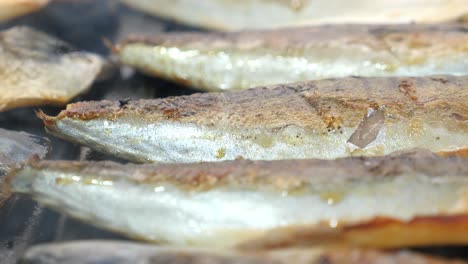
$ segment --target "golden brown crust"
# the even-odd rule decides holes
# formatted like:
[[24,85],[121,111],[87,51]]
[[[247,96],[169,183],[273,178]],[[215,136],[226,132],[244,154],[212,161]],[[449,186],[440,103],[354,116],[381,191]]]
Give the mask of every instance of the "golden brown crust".
[[74,172],[94,178],[105,178],[110,181],[114,177],[123,177],[139,183],[152,184],[174,183],[180,186],[194,190],[205,190],[219,186],[244,186],[271,187],[279,190],[300,191],[302,187],[315,182],[339,182],[352,181],[357,179],[368,180],[386,177],[396,177],[403,174],[422,174],[428,177],[437,176],[443,176],[468,177],[468,159],[453,156],[448,158],[443,158],[422,149],[401,153],[397,153],[381,157],[353,157],[334,160],[295,160],[273,161],[258,161],[242,160],[208,163],[186,164],[158,164],[136,165],[129,164],[123,165],[110,162],[82,162],[60,161],[33,161],[27,166],[39,170],[56,170],[64,172]]
[[139,44],[170,46],[216,50],[217,49],[234,49],[247,50],[260,48],[265,49],[279,50],[294,47],[301,47],[306,48],[311,46],[329,44],[357,45],[362,44],[377,50],[386,50],[391,45],[403,45],[415,49],[422,49],[435,46],[444,47],[457,47],[461,51],[468,51],[468,26],[463,24],[443,25],[422,25],[411,24],[407,25],[329,25],[310,27],[286,28],[273,30],[249,31],[226,33],[215,32],[209,33],[169,33],[148,37],[134,36],[128,38],[117,45],[116,50],[117,54],[125,45],[138,43]]
[[292,125],[322,131],[344,127],[357,127],[369,109],[383,108],[386,116],[386,122],[396,122],[402,120],[409,123],[415,121],[436,125],[460,132],[468,132],[467,114],[468,110],[468,76],[455,77],[451,76],[433,76],[435,77],[407,78],[361,78],[355,77],[323,80],[256,88],[235,93],[220,93],[200,94],[151,100],[135,100],[123,102],[116,101],[86,102],[71,104],[56,117],[41,116],[49,129],[54,130],[54,123],[66,118],[86,120],[101,118],[112,120],[123,118],[153,122],[173,121],[183,123],[191,123],[204,126],[216,126],[224,128],[252,128],[277,129]]
[[457,156],[460,157],[468,158],[468,148],[463,148],[458,150],[452,151],[447,151],[439,152],[438,154],[443,157]]
[[423,216],[414,218],[408,221],[404,221],[387,218],[375,218],[365,223],[340,225],[340,223],[335,223],[331,227],[329,223],[325,223],[320,227],[309,227],[303,226],[283,228],[270,232],[262,238],[248,242],[240,246],[240,248],[252,250],[261,248],[266,249],[281,248],[295,246],[306,246],[323,245],[332,246],[342,245],[362,247],[383,248],[397,248],[403,246],[409,247],[427,245],[428,240],[432,246],[449,245],[466,245],[468,242],[468,236],[465,234],[468,229],[468,215],[459,215],[449,216],[439,215],[437,216]]

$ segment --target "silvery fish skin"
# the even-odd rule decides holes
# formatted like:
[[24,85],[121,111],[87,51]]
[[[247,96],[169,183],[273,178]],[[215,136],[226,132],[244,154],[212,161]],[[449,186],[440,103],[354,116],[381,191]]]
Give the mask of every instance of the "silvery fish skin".
[[61,243],[46,244],[35,246],[29,249],[21,259],[21,264],[81,264],[85,263],[100,264],[106,264],[110,263],[117,264],[140,263],[163,264],[286,264],[294,263],[299,264],[360,264],[364,263],[373,264],[461,264],[466,262],[435,258],[404,250],[384,252],[366,249],[348,248],[320,248],[298,249],[285,249],[273,251],[251,252],[242,252],[231,250],[224,250],[198,249],[182,247],[153,246],[129,242],[89,240],[90,241],[76,241]]
[[185,163],[207,161],[233,160],[241,157],[254,160],[298,159],[311,158],[330,159],[355,155],[382,155],[409,148],[423,147],[435,152],[445,152],[458,151],[466,153],[468,141],[468,76],[457,77],[449,76],[435,76],[422,78],[343,78],[256,88],[239,92],[200,94],[162,99],[85,102],[71,104],[55,118],[39,113],[49,133],[64,139],[79,143],[94,149],[137,162],[178,162]]
[[384,0],[376,1],[367,1],[363,0],[357,1],[330,0],[326,1],[310,0],[206,0],[202,1],[194,0],[121,0],[126,4],[144,12],[178,21],[184,23],[197,26],[221,30],[233,30],[255,28],[275,28],[287,26],[322,24],[365,23],[373,24],[402,23],[435,23],[454,20],[468,13],[468,6],[465,0],[452,0],[448,1],[432,0],[427,1],[413,0],[398,0],[390,2]]
[[7,130],[0,128],[0,175],[7,173],[12,168],[16,166],[20,163],[35,155],[39,158],[45,158],[50,149],[50,141],[46,138],[39,137],[28,133]]
[[129,237],[153,242],[180,245],[224,247],[239,247],[245,249],[278,248],[283,246],[320,245],[345,245],[385,248],[410,246],[447,245],[468,245],[468,159],[460,157],[444,158],[426,151],[413,151],[381,157],[361,157],[330,160],[251,161],[243,160],[208,163],[184,164],[149,164],[137,165],[106,162],[34,161],[8,175],[12,192],[31,195],[37,201],[73,217],[100,227],[118,232]]
[[23,15],[30,13],[39,9],[46,5],[50,0],[0,0],[0,23],[10,19]]
[[98,56],[90,53],[76,51],[67,44],[45,34],[26,27],[15,27],[0,33],[0,112],[19,107],[45,105],[45,104],[60,105],[65,104],[73,98],[87,90],[101,71],[105,60]]
[[200,89],[210,91],[238,90],[267,85],[338,77],[355,76],[381,77],[388,76],[424,76],[440,74],[461,75],[468,75],[468,25],[409,25],[387,26],[353,25],[339,25],[228,33],[169,33],[157,35],[153,37],[132,37],[118,44],[114,50],[121,63],[132,66],[150,75],[154,75]]

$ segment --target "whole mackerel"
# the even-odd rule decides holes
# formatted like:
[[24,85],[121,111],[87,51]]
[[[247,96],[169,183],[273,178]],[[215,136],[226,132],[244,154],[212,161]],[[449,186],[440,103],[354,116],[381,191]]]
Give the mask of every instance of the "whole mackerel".
[[237,158],[260,160],[295,159],[313,158],[330,159],[355,155],[382,155],[409,148],[423,147],[435,152],[446,152],[457,151],[466,154],[468,145],[468,76],[434,76],[422,78],[349,78],[324,80],[257,88],[239,92],[199,94],[161,99],[82,102],[71,104],[57,116],[53,117],[40,113],[48,132],[61,138],[85,145],[93,149],[138,162],[191,162],[233,160]]
[[390,2],[386,0],[356,0],[350,1],[340,0],[208,0],[121,0],[126,4],[147,13],[171,19],[191,25],[221,30],[233,30],[255,28],[275,28],[287,26],[322,24],[365,23],[375,24],[388,23],[435,23],[453,21],[462,16],[468,14],[468,6],[465,0],[396,0]]
[[457,25],[404,25],[382,26],[360,25],[339,25],[228,33],[169,33],[157,35],[153,37],[132,37],[117,45],[114,52],[121,62],[135,67],[143,72],[204,90],[213,91],[238,90],[257,86],[349,76],[424,76],[440,74],[468,75],[468,24]]
[[468,245],[468,159],[460,157],[443,158],[426,151],[414,151],[381,157],[348,158],[333,160],[233,161],[190,164],[148,164],[138,165],[107,162],[32,161],[8,175],[11,192],[31,195],[35,200],[88,223],[123,234],[129,237],[157,243],[213,247],[236,247],[248,250],[271,248],[325,246],[349,246],[383,248],[396,248],[414,246],[455,245]]

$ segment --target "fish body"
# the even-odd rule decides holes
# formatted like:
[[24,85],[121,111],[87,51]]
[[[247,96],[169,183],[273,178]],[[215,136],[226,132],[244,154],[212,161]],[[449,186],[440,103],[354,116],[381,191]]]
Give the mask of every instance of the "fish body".
[[330,159],[355,155],[382,155],[409,148],[422,147],[435,152],[466,151],[468,139],[468,77],[434,76],[423,78],[343,78],[256,88],[239,92],[199,94],[161,99],[120,101],[81,102],[70,105],[55,118],[40,113],[48,132],[61,138],[85,145],[93,149],[138,162],[191,162],[233,160],[239,158],[258,160],[297,159],[313,158]]
[[468,13],[467,0],[452,0],[448,1],[434,0],[425,1],[417,0],[400,0],[389,2],[384,0],[376,1],[356,1],[330,0],[326,1],[308,0],[245,0],[241,1],[231,0],[206,0],[202,2],[195,0],[181,0],[177,1],[167,0],[123,0],[124,3],[144,12],[171,19],[191,25],[221,30],[233,30],[255,28],[274,28],[288,26],[319,24],[366,23],[376,24],[387,23],[434,23],[454,20]]
[[10,19],[33,12],[45,6],[50,0],[0,0],[0,23]]
[[203,90],[212,91],[238,90],[267,85],[350,76],[382,77],[387,76],[423,76],[443,74],[468,75],[468,25],[452,25],[335,25],[226,33],[211,32],[203,33],[170,33],[160,34],[153,37],[131,37],[117,45],[114,51],[120,62],[134,67],[150,75],[158,76]]
[[111,263],[116,264],[141,263],[164,264],[199,264],[203,263],[218,264],[287,264],[291,263],[300,264],[323,264],[325,259],[327,264],[360,264],[364,263],[375,264],[418,264],[422,263],[429,264],[461,264],[466,262],[460,261],[453,261],[431,257],[408,251],[384,252],[366,249],[344,248],[315,248],[299,250],[295,249],[286,249],[273,251],[253,252],[241,252],[233,250],[224,250],[196,249],[184,247],[153,246],[136,243],[117,241],[104,241],[93,240],[89,241],[75,241],[62,243],[46,244],[35,246],[26,252],[21,261],[25,264],[80,264],[84,263],[103,264]]
[[101,71],[104,61],[101,57],[89,53],[76,51],[66,43],[42,33],[26,27],[15,27],[0,33],[0,112],[19,107],[45,105],[43,104],[61,105],[65,104],[73,98],[87,90]]
[[12,192],[31,195],[33,199],[73,217],[100,227],[118,232],[129,237],[153,242],[180,245],[227,247],[238,247],[246,249],[277,248],[283,245],[345,245],[385,248],[408,246],[453,245],[468,244],[468,159],[457,157],[443,158],[423,150],[381,157],[359,158],[347,158],[335,160],[232,161],[209,163],[185,164],[152,164],[140,165],[93,162],[45,161],[32,162],[9,175]]

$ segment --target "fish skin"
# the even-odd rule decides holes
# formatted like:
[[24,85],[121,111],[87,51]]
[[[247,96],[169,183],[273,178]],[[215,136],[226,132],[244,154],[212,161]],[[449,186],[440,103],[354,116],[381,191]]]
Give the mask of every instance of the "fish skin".
[[49,0],[0,0],[0,22],[3,22],[19,16],[21,16],[35,11],[43,7],[48,4]]
[[33,156],[36,156],[41,159],[45,158],[50,150],[50,141],[46,138],[40,137],[23,132],[12,131],[0,128],[0,175],[5,174],[13,167]]
[[215,251],[208,249],[198,249],[179,247],[154,246],[130,242],[103,240],[90,240],[86,241],[76,241],[38,245],[29,249],[21,259],[21,264],[80,264],[84,263],[103,264],[111,263],[116,264],[139,263],[164,264],[203,264],[207,263],[214,264],[287,264],[291,263],[300,264],[360,264],[364,263],[373,264],[455,264],[461,264],[467,262],[432,257],[404,250],[386,252],[367,249],[347,248],[322,248],[298,249],[285,249],[273,251],[251,252],[241,252],[233,250]]
[[120,164],[109,162],[32,161],[8,175],[12,193],[28,194],[35,200],[70,216],[103,228],[117,232],[132,238],[153,242],[178,245],[229,247],[245,249],[279,248],[284,247],[351,245],[359,247],[394,248],[411,246],[468,245],[468,159],[460,157],[444,158],[426,151],[417,150],[380,157],[354,157],[335,160],[234,161],[188,164]]
[[[463,152],[467,148],[468,136],[468,99],[468,76],[434,76],[422,78],[342,78],[256,88],[239,92],[202,94],[149,100],[133,100],[123,103],[115,101],[82,102],[71,104],[55,118],[39,113],[49,133],[58,137],[87,146],[93,149],[138,162],[172,162],[185,163],[207,161],[233,160],[240,157],[256,160],[296,159],[311,158],[330,159],[355,155],[382,155],[409,148],[424,147],[434,152],[455,151]],[[347,142],[353,134],[375,136],[375,132],[370,134],[358,130],[371,109],[382,109],[385,119],[375,140],[362,149]],[[364,128],[372,128],[372,124],[366,124]]]
[[57,105],[63,105],[79,94],[85,92],[90,86],[101,71],[105,61],[97,55],[89,53],[76,51],[66,43],[35,30],[25,27],[15,27],[0,33],[0,112],[19,107],[44,105],[48,104]]
[[242,1],[230,0],[206,0],[202,2],[195,0],[181,0],[177,1],[167,0],[121,0],[126,4],[141,11],[191,25],[220,30],[234,30],[256,28],[273,28],[304,25],[326,24],[361,23],[377,24],[398,23],[435,23],[453,21],[468,13],[468,8],[465,0],[441,1],[418,1],[398,0],[391,3],[387,1],[357,1],[349,2],[341,0],[330,0],[326,1],[308,0],[246,0]]
[[131,37],[119,43],[114,49],[114,53],[122,63],[132,66],[148,74],[160,77],[199,89],[209,91],[241,90],[258,86],[350,76],[384,77],[389,76],[422,76],[446,74],[455,75],[468,75],[468,24],[445,25],[330,25],[311,27],[227,33],[210,32],[198,33],[168,33],[156,35],[152,37]]

